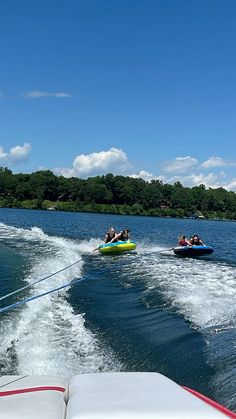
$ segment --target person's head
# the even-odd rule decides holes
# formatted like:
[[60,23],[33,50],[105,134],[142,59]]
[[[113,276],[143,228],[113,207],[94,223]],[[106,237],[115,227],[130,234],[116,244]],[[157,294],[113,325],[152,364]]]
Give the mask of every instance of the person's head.
[[193,241],[196,242],[200,241],[199,240],[199,239],[198,235],[194,235],[193,237]]
[[115,230],[112,226],[107,232],[108,235],[110,236],[114,236],[115,234]]

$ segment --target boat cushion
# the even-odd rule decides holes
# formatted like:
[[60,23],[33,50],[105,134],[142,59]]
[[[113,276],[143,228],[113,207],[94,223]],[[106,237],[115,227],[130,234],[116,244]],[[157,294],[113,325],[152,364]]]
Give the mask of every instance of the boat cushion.
[[201,418],[222,418],[223,414],[196,397],[194,397],[180,386],[174,382],[158,373],[127,373],[120,372],[116,373],[104,373],[84,374],[72,377],[69,382],[69,399],[66,418],[71,419],[152,419],[163,418],[174,419],[193,418],[197,419]]
[[61,377],[43,376],[4,376],[0,378],[0,419],[65,419],[66,415],[66,400],[67,380]]

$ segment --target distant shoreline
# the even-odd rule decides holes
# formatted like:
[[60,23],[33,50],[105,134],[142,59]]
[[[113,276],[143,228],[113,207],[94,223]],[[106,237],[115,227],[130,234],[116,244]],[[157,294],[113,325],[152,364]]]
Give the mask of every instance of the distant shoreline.
[[127,205],[105,205],[107,206],[96,204],[90,203],[83,204],[82,202],[78,207],[78,203],[74,202],[54,202],[45,200],[45,201],[38,202],[38,200],[18,201],[14,200],[10,205],[5,205],[0,198],[0,208],[13,209],[25,209],[32,210],[66,212],[78,212],[85,213],[118,215],[154,217],[161,218],[191,219],[202,221],[236,221],[234,218],[218,217],[205,217],[203,213],[201,216],[196,215],[184,216],[186,215],[175,214],[175,210],[172,210],[172,215],[166,214],[167,211],[163,209],[152,209],[152,211],[136,212],[132,208]]

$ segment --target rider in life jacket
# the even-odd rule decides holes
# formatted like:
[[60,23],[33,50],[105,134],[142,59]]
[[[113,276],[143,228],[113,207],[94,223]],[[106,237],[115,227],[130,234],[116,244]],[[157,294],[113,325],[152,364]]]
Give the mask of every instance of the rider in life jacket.
[[105,236],[104,241],[105,244],[110,242],[112,241],[116,241],[115,238],[115,237],[117,233],[116,233],[114,228],[112,226],[107,232]]
[[189,243],[191,246],[194,245],[203,245],[203,246],[205,245],[201,239],[200,240],[199,236],[195,234],[196,235],[194,235],[190,238]]
[[127,229],[125,229],[121,231],[117,234],[115,236],[111,241],[111,242],[120,241],[125,241],[129,240],[129,230]]
[[188,246],[189,244],[189,243],[186,239],[185,235],[182,235],[179,239],[179,243],[178,241],[179,246]]

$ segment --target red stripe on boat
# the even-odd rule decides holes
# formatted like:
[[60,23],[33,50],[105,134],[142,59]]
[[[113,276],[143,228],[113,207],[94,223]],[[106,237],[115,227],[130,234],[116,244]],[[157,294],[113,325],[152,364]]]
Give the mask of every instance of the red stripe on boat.
[[181,387],[183,388],[194,395],[210,405],[220,411],[226,415],[231,418],[236,418],[236,413],[232,412],[228,409],[221,405],[198,392],[194,390],[184,386]]
[[55,391],[64,392],[65,390],[65,388],[57,386],[39,386],[41,387],[36,387],[19,389],[13,390],[1,391],[0,393],[0,397],[4,396],[8,396],[27,393],[33,392],[44,391]]

